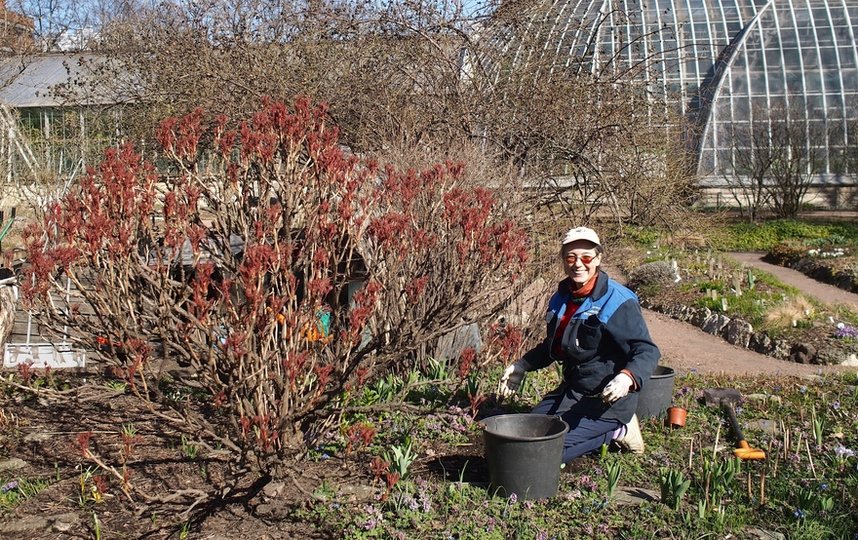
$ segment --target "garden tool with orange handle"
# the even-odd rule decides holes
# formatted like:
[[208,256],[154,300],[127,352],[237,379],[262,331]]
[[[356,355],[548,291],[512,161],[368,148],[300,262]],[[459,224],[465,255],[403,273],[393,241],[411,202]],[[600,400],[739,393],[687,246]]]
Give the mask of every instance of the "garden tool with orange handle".
[[761,449],[751,447],[744,437],[736,417],[735,411],[732,403],[726,401],[722,401],[722,406],[727,412],[732,428],[737,440],[738,447],[733,450],[734,455],[742,460],[766,460],[766,453]]
[[734,403],[741,401],[741,395],[736,389],[721,388],[705,389],[703,395],[704,401],[707,405],[714,406],[719,406],[726,411],[733,431],[737,440],[737,447],[733,452],[735,456],[743,460],[764,460],[766,456],[765,452],[760,449],[751,447],[744,437],[735,414]]

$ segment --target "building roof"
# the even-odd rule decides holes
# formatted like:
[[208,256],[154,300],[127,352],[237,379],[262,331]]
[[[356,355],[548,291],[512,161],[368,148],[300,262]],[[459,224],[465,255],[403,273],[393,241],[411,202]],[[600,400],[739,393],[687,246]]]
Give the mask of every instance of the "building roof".
[[[0,103],[16,108],[96,105],[115,104],[124,101],[109,93],[105,85],[92,84],[96,81],[98,68],[106,66],[108,60],[105,56],[92,53],[45,53],[47,54],[17,56],[0,59]],[[55,90],[62,89],[67,90],[59,93]]]

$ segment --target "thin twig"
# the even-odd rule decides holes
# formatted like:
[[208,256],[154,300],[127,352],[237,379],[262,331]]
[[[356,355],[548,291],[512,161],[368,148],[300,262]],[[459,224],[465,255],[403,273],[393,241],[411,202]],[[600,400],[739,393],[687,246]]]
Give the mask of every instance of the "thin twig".
[[689,469],[691,469],[693,464],[693,456],[694,438],[692,437],[690,442],[689,451],[689,456],[688,465]]
[[817,473],[816,473],[814,465],[809,447],[808,441],[809,440],[805,439],[805,446],[807,453],[811,470],[813,475],[814,479],[818,479]]
[[800,455],[802,436],[803,434],[800,430],[798,437],[796,450],[795,455],[797,459],[800,459]]
[[121,490],[132,504],[136,504],[129,491],[132,490],[141,494],[144,498],[148,499],[147,495],[135,489],[131,483],[121,474],[114,467],[109,465],[102,460],[90,450],[84,450],[84,457],[94,462],[100,468],[105,471],[110,473],[120,481]]
[[720,422],[717,428],[715,440],[713,446],[713,459],[717,457],[717,450],[720,434],[720,427],[721,429]]

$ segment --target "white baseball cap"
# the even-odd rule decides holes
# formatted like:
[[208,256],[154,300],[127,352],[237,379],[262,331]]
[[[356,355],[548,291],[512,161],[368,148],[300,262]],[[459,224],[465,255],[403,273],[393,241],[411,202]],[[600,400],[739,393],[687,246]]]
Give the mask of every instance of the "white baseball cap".
[[563,245],[580,240],[585,240],[597,245],[601,245],[599,237],[595,231],[586,227],[579,227],[568,230],[565,234],[562,241],[562,245]]

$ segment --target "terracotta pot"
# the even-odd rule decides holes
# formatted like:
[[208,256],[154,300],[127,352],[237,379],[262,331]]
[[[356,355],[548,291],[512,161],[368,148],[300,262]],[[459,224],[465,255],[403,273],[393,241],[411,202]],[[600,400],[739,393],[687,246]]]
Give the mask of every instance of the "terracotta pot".
[[687,410],[681,407],[674,406],[667,408],[667,424],[672,427],[684,427],[686,423],[687,414]]

